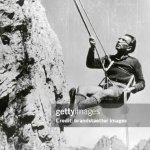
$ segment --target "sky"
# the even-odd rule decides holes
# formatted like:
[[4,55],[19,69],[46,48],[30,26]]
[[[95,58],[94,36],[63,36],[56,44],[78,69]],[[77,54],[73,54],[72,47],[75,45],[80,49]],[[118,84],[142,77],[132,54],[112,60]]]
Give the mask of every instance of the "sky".
[[[108,54],[112,54],[116,53],[115,46],[118,38],[124,34],[128,33],[136,37],[137,41],[136,51],[131,55],[138,58],[141,63],[144,76],[146,82],[146,86],[144,90],[138,93],[132,95],[128,103],[150,103],[149,97],[150,93],[150,86],[149,82],[150,72],[148,65],[150,64],[150,53],[149,49],[150,31],[150,1],[148,0],[81,0],[89,16],[98,36],[102,43],[104,48]],[[65,74],[67,83],[69,88],[73,87],[77,87],[79,85],[97,85],[101,80],[104,76],[102,70],[88,69],[85,64],[86,60],[87,53],[90,45],[88,41],[89,37],[87,32],[72,0],[43,0],[42,3],[45,8],[47,16],[51,26],[56,33],[60,41],[62,47],[64,58],[65,66]],[[119,129],[105,128],[92,128],[88,129],[84,128],[74,129],[69,128],[65,130],[65,132],[70,145],[87,145],[93,147],[96,141],[101,135],[105,134],[110,136],[116,135],[124,141],[125,139],[122,133],[125,130],[120,128]],[[141,139],[150,137],[150,128],[130,128],[130,140],[131,147]],[[97,46],[100,56],[104,55],[102,50],[97,41]],[[90,27],[91,34],[95,36],[93,32]],[[88,134],[81,134],[82,132]]]

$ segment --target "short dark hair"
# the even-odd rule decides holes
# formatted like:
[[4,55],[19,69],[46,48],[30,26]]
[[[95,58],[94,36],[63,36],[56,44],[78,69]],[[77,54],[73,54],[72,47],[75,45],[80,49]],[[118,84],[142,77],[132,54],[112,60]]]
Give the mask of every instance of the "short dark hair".
[[131,50],[128,52],[130,53],[134,52],[136,45],[136,40],[134,36],[133,38],[133,36],[129,34],[125,34],[125,36],[127,36],[131,38],[131,41],[129,45],[132,46]]

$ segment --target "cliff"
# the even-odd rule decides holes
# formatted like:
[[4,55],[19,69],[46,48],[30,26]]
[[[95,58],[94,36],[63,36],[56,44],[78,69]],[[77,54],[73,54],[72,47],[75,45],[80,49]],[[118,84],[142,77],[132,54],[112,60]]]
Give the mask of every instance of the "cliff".
[[41,150],[47,149],[54,150],[63,149],[63,144],[64,142],[60,132],[60,129],[51,127],[51,104],[55,104],[58,102],[64,102],[66,90],[63,69],[64,61],[63,63],[62,50],[59,41],[55,33],[50,26],[47,20],[44,8],[42,6],[40,0],[0,0],[0,76],[0,150],[34,150],[32,149]]

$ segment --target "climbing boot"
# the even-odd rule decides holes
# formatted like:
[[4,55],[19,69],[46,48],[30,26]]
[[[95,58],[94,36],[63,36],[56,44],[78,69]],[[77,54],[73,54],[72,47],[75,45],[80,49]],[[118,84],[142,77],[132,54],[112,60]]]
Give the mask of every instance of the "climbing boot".
[[[78,108],[78,104],[80,101],[84,101],[86,98],[86,96],[80,94],[76,94],[76,89],[72,88],[69,92],[70,98],[70,109],[74,110],[72,109],[76,110],[75,109],[77,110]],[[75,113],[71,116],[69,116],[65,119],[69,119],[72,121],[69,123],[64,125],[69,125],[73,123],[75,116],[76,118],[76,113]]]
[[76,90],[77,89],[73,88],[69,91],[70,101],[70,109],[72,109],[75,101]]

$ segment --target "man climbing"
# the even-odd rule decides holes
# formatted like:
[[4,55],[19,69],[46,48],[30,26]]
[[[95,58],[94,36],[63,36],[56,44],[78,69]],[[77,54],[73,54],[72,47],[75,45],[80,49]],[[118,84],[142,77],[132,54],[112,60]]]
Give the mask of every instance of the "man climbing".
[[[136,45],[136,38],[128,34],[127,34],[122,37],[118,39],[116,46],[117,53],[114,55],[106,56],[100,59],[96,58],[95,59],[94,53],[96,46],[95,40],[94,39],[90,37],[89,41],[91,46],[88,53],[86,63],[87,67],[92,68],[102,69],[103,67],[107,67],[112,63],[110,67],[107,71],[107,76],[110,80],[111,84],[109,84],[108,88],[102,88],[102,86],[82,86],[77,88],[79,89],[72,88],[69,93],[70,95],[70,103],[73,107],[75,103],[78,109],[84,109],[95,106],[99,105],[103,101],[104,97],[107,102],[106,96],[107,97],[115,98],[121,96],[126,89],[127,94],[128,93],[135,93],[144,89],[145,85],[145,81],[143,75],[141,65],[137,59],[128,55],[133,52],[134,52]],[[135,80],[136,84],[127,88],[128,83],[133,75],[134,75]]]

